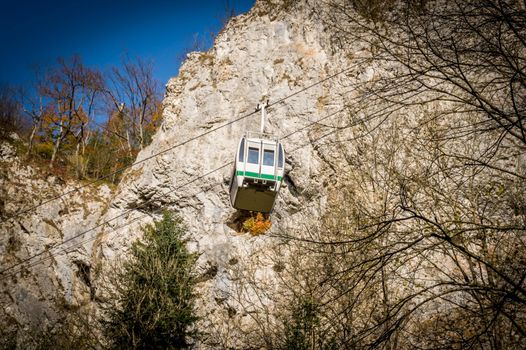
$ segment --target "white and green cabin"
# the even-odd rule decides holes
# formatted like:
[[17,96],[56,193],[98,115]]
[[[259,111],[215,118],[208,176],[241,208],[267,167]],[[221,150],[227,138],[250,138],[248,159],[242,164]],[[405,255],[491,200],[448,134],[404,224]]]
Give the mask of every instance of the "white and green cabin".
[[284,176],[285,155],[283,147],[278,139],[263,133],[248,133],[239,140],[233,173],[230,184],[230,195],[231,203],[234,208],[238,209],[268,213],[272,211],[278,193]]

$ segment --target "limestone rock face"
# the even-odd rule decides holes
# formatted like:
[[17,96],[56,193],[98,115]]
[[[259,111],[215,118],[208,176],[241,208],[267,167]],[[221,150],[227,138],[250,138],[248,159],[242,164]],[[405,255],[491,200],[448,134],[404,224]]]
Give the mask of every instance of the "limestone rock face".
[[[343,109],[341,81],[345,76],[328,77],[341,71],[348,63],[344,56],[333,52],[328,35],[312,13],[312,8],[300,3],[286,13],[264,2],[258,2],[249,13],[233,19],[219,35],[209,52],[191,52],[176,77],[171,79],[166,86],[163,123],[152,142],[137,158],[138,163],[124,178],[104,218],[112,222],[101,231],[98,255],[103,265],[124,254],[131,241],[142,234],[138,227],[159,216],[161,209],[170,209],[179,213],[188,227],[190,235],[190,247],[199,253],[198,270],[201,275],[199,311],[203,318],[202,328],[225,338],[227,321],[243,326],[251,322],[251,312],[272,305],[272,291],[276,286],[275,267],[287,256],[279,236],[290,228],[302,228],[315,225],[326,210],[327,188],[335,174],[316,147],[317,142],[330,140],[331,136],[322,137],[347,120],[347,113],[335,113]],[[269,100],[266,131],[282,139],[286,154],[286,174],[283,188],[271,216],[272,228],[267,234],[256,237],[233,230],[238,213],[230,206],[228,190],[234,156],[239,139],[247,131],[260,131],[260,113],[253,113],[257,104]],[[262,296],[260,291],[239,289],[244,279],[254,279],[261,288],[267,287],[268,296]],[[371,68],[357,66],[353,73],[361,80],[371,79]],[[236,346],[235,337],[229,337],[228,346]],[[330,115],[322,124],[314,123]]]
[[[317,145],[335,138],[334,132],[350,119],[344,109],[344,95],[350,91],[345,83],[351,75],[353,81],[366,82],[374,78],[374,67],[356,63],[368,56],[367,50],[357,46],[351,58],[333,48],[328,32],[313,13],[312,7],[302,2],[289,6],[259,0],[250,12],[232,19],[219,35],[210,51],[190,53],[176,76],[166,84],[163,123],[150,145],[138,154],[137,165],[127,171],[114,194],[105,186],[83,188],[63,199],[51,202],[27,214],[1,222],[3,235],[0,250],[3,268],[14,266],[15,275],[2,279],[3,316],[21,325],[55,318],[56,304],[95,307],[102,280],[93,273],[94,268],[104,270],[116,259],[125,255],[132,242],[141,235],[140,227],[159,217],[162,208],[178,212],[189,229],[190,249],[199,252],[198,269],[200,275],[198,308],[203,318],[203,327],[218,335],[217,342],[236,347],[232,324],[239,329],[253,322],[250,315],[259,309],[272,307],[272,290],[276,287],[275,272],[287,257],[287,250],[279,236],[290,228],[303,229],[317,224],[328,208],[329,191],[338,181],[338,163],[350,161],[341,158],[338,152],[328,148],[322,151]],[[279,137],[286,148],[286,174],[283,187],[271,216],[272,228],[267,234],[255,237],[234,230],[238,213],[229,205],[228,186],[238,140],[246,131],[260,131],[260,114],[253,113],[257,104],[269,100],[266,131]],[[74,189],[78,185],[55,178],[35,176],[36,170],[24,165],[7,146],[1,146],[3,213],[14,213],[39,203],[39,198],[49,198]],[[267,291],[268,296],[244,287],[244,281],[249,279]],[[34,254],[42,254],[26,264],[15,265]],[[354,62],[353,68],[340,75],[342,70]],[[54,245],[65,241],[57,250]]]
[[[93,263],[92,256],[96,231],[89,231],[101,218],[111,197],[111,189],[107,186],[87,187],[74,191],[80,184],[73,181],[66,181],[54,175],[46,175],[44,170],[24,164],[11,143],[3,142],[0,146],[0,191],[2,220],[0,224],[1,239],[0,244],[0,254],[2,275],[0,300],[2,305],[1,314],[3,331],[9,332],[12,328],[21,326],[25,329],[39,329],[44,324],[53,324],[61,316],[59,312],[65,308],[76,308],[90,304],[95,294],[91,280]],[[39,205],[45,200],[68,192],[72,192],[59,200]]]
[[[275,264],[283,257],[273,251],[282,243],[277,236],[288,227],[314,224],[323,214],[327,200],[327,185],[334,173],[313,148],[317,139],[332,128],[323,128],[314,122],[342,108],[343,104],[336,88],[339,77],[311,86],[340,71],[345,61],[331,52],[321,24],[314,19],[310,8],[300,4],[288,15],[274,11],[266,2],[258,2],[249,13],[233,19],[219,35],[209,52],[191,52],[176,77],[171,79],[166,86],[163,123],[152,142],[137,158],[138,164],[124,177],[104,219],[119,217],[101,232],[100,255],[104,263],[124,254],[131,240],[141,234],[138,227],[159,216],[159,209],[172,209],[182,216],[190,234],[190,247],[199,253],[198,270],[201,275],[199,310],[204,317],[205,329],[221,328],[230,318],[241,324],[250,320],[250,309],[272,301],[262,299],[256,292],[239,290],[243,278],[255,278],[260,285],[273,285]],[[279,137],[284,144],[286,155],[286,175],[283,188],[271,216],[272,228],[266,235],[256,237],[233,230],[238,213],[230,205],[228,188],[232,165],[239,139],[247,131],[260,131],[260,113],[253,113],[257,104],[268,100],[271,106],[268,110],[266,131]],[[327,120],[325,125],[338,125],[346,117],[341,113]]]
[[[108,272],[119,259],[125,258],[133,241],[141,237],[141,227],[160,217],[163,210],[178,212],[188,229],[188,247],[197,254],[199,328],[208,335],[197,348],[263,348],[269,329],[287,306],[281,294],[289,282],[303,287],[300,274],[307,271],[313,285],[320,286],[325,279],[316,275],[322,263],[331,276],[339,269],[346,273],[356,251],[367,262],[372,251],[380,261],[387,247],[397,252],[400,241],[408,242],[407,231],[421,242],[421,228],[405,222],[413,200],[430,218],[452,218],[456,228],[458,206],[468,208],[468,218],[478,212],[481,200],[489,199],[490,213],[484,217],[498,224],[503,217],[517,223],[524,215],[524,147],[502,136],[499,128],[478,129],[477,125],[490,125],[483,115],[419,85],[424,83],[408,74],[404,94],[398,86],[403,66],[383,55],[379,44],[367,35],[341,37],[356,30],[345,15],[332,10],[324,1],[257,0],[252,11],[232,19],[220,33],[210,51],[189,53],[177,76],[166,83],[163,122],[150,145],[140,152],[134,166],[126,171],[118,187],[111,190],[106,185],[82,187],[72,181],[66,181],[24,164],[11,144],[0,142],[0,259],[1,263],[0,330],[36,328],[59,321],[62,309],[83,311],[95,316],[105,295]],[[260,113],[254,111],[257,104],[268,101],[266,132],[279,137],[286,150],[286,169],[283,185],[271,216],[272,228],[263,235],[255,236],[237,231],[244,214],[231,208],[228,191],[236,147],[246,131],[260,131]],[[325,255],[295,254],[290,236],[323,238],[362,241],[352,234],[375,225],[370,219],[398,221],[391,243],[371,241],[371,251],[351,250],[338,254],[329,246]],[[386,273],[394,301],[426,285],[405,284],[413,270],[406,259],[391,259],[392,274]],[[380,302],[373,287],[369,295],[361,295],[364,310],[375,309]],[[67,191],[69,195],[17,216],[12,216]],[[417,277],[427,280],[441,271],[430,268]],[[492,163],[479,172],[472,169],[482,158]],[[421,252],[417,246],[413,263],[420,266]],[[343,295],[337,287],[326,300]],[[433,87],[435,77],[431,75],[423,80]],[[447,261],[436,260],[448,270]],[[436,241],[429,240],[432,252]]]

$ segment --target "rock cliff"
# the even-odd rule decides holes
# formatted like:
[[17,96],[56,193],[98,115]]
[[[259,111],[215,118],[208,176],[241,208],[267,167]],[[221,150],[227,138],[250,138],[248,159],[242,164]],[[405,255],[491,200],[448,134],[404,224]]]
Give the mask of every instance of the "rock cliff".
[[[131,242],[141,235],[140,227],[160,217],[161,211],[167,209],[179,213],[188,228],[190,249],[198,253],[200,327],[210,335],[202,347],[250,348],[250,339],[259,344],[250,331],[261,326],[260,317],[271,319],[279,312],[281,285],[288,283],[281,271],[293,263],[311,267],[310,257],[298,256],[289,243],[290,236],[305,237],[304,232],[322,232],[329,224],[338,232],[338,213],[346,211],[356,227],[369,227],[365,217],[393,218],[402,222],[409,219],[406,202],[421,200],[424,216],[428,209],[439,218],[449,215],[455,206],[438,204],[442,197],[426,192],[418,193],[418,188],[440,189],[454,194],[448,199],[457,203],[478,202],[477,186],[493,179],[487,168],[475,175],[457,174],[432,182],[436,173],[465,166],[465,159],[482,159],[496,142],[504,145],[492,154],[493,168],[522,169],[521,159],[507,153],[514,143],[500,140],[500,133],[480,133],[473,127],[485,122],[479,115],[465,112],[462,118],[438,119],[459,110],[453,102],[415,94],[409,104],[404,104],[405,94],[394,104],[375,97],[374,88],[382,76],[390,91],[395,90],[400,80],[391,83],[384,78],[396,75],[400,67],[388,60],[373,60],[380,46],[372,40],[339,42],[337,30],[327,25],[326,16],[331,9],[305,1],[279,1],[259,0],[250,12],[232,19],[220,33],[209,51],[189,53],[179,72],[166,86],[163,121],[151,144],[138,154],[137,164],[127,171],[118,187],[112,190],[105,185],[85,187],[58,201],[54,201],[19,217],[3,220],[0,253],[3,268],[23,262],[28,256],[45,251],[39,257],[19,265],[9,277],[2,279],[1,318],[9,325],[50,322],[60,317],[56,306],[94,310],[103,298],[104,271],[120,258],[125,257]],[[267,132],[277,135],[286,147],[286,172],[283,186],[271,217],[272,227],[266,234],[258,236],[238,232],[239,213],[230,206],[228,194],[231,165],[239,139],[245,132],[259,130],[259,113],[253,113],[256,104],[269,100]],[[24,165],[7,144],[0,149],[2,160],[2,211],[4,218],[39,202],[35,197],[46,198],[74,189],[78,184],[36,174],[36,170]],[[409,265],[400,264],[394,268],[389,283],[403,293],[415,286],[406,284]],[[495,203],[513,207],[503,189],[495,198]],[[401,238],[388,248],[393,249],[406,240],[405,228],[396,227]],[[440,161],[447,153],[457,157],[446,166]],[[473,179],[470,186],[456,180],[458,176]],[[364,302],[376,305],[384,302],[371,297]],[[382,253],[376,241],[369,250]],[[497,187],[514,182],[504,177]],[[66,244],[53,248],[57,244],[77,236]]]
[[[2,263],[2,270],[7,269],[2,276],[2,331],[7,332],[18,329],[42,329],[43,325],[54,324],[61,318],[64,308],[77,308],[90,303],[93,299],[94,291],[91,281],[93,262],[91,257],[95,248],[93,244],[97,232],[88,230],[97,225],[106,210],[111,197],[111,189],[105,185],[76,189],[83,184],[70,181],[66,181],[55,175],[46,174],[46,170],[30,166],[19,156],[13,144],[3,141],[0,152],[2,171],[0,181],[1,195],[3,200],[2,213],[0,254]],[[68,196],[40,205],[45,199],[57,197],[66,192],[71,192]],[[34,255],[34,259],[26,260]]]
[[[220,33],[210,51],[190,53],[176,77],[167,82],[162,125],[149,146],[137,156],[139,164],[128,170],[118,188],[112,191],[105,185],[85,187],[75,192],[79,184],[44,175],[22,162],[8,144],[3,144],[2,157],[3,214],[1,255],[3,268],[15,266],[2,281],[2,316],[9,326],[22,325],[28,329],[43,323],[54,323],[60,316],[59,308],[96,308],[100,271],[105,265],[126,254],[131,242],[140,236],[140,227],[160,216],[160,209],[174,210],[181,215],[191,234],[190,248],[200,253],[198,269],[201,274],[199,310],[206,318],[207,327],[221,327],[225,319],[236,317],[243,323],[248,318],[247,303],[261,302],[261,296],[253,292],[240,300],[233,282],[239,285],[240,271],[248,271],[263,283],[273,283],[276,260],[282,260],[272,252],[281,241],[273,236],[287,227],[316,221],[326,209],[328,185],[335,174],[313,147],[314,140],[346,118],[342,113],[334,115],[322,125],[314,122],[343,108],[343,101],[336,87],[342,75],[311,86],[339,72],[348,60],[332,51],[321,24],[304,4],[295,5],[293,11],[279,2],[258,1],[250,12],[232,19]],[[270,101],[266,131],[280,137],[285,146],[287,171],[283,189],[271,217],[273,227],[268,234],[257,237],[235,231],[238,213],[229,204],[228,185],[232,161],[239,139],[246,131],[259,131],[259,112],[232,123],[228,123],[253,111],[257,103]],[[69,191],[73,193],[13,218],[9,216],[40,203],[42,198],[51,198]],[[34,254],[38,256],[26,262],[23,261]]]
[[[179,71],[179,75],[168,82],[164,102],[163,123],[149,147],[139,154],[137,161],[149,158],[166,149],[170,150],[137,166],[125,176],[103,219],[107,220],[126,212],[125,216],[114,221],[101,232],[97,258],[104,263],[124,254],[130,241],[139,234],[138,226],[143,225],[159,215],[158,209],[172,209],[181,215],[191,234],[190,247],[199,252],[198,269],[201,274],[199,312],[204,316],[203,329],[217,329],[218,334],[226,337],[227,326],[252,322],[250,314],[272,301],[270,295],[266,301],[254,290],[245,290],[243,278],[254,278],[259,287],[268,286],[268,294],[276,285],[275,268],[285,258],[275,251],[284,242],[277,236],[289,227],[311,225],[325,214],[329,186],[336,173],[314,147],[319,138],[347,120],[346,113],[333,114],[343,109],[342,90],[336,89],[344,75],[326,79],[349,64],[345,58],[333,53],[323,32],[323,25],[315,19],[310,8],[302,3],[289,14],[277,5],[261,1],[248,13],[232,19],[219,35],[210,51],[190,53]],[[267,100],[271,103],[265,131],[278,136],[284,144],[286,155],[286,174],[283,188],[271,216],[272,228],[267,234],[257,237],[236,232],[238,213],[229,203],[228,186],[232,170],[232,162],[240,137],[247,131],[260,131],[260,113],[251,114],[257,104]],[[364,67],[357,67],[353,74],[362,74],[361,79],[367,79]],[[322,125],[315,122],[332,114]],[[135,218],[141,219],[121,228]]]

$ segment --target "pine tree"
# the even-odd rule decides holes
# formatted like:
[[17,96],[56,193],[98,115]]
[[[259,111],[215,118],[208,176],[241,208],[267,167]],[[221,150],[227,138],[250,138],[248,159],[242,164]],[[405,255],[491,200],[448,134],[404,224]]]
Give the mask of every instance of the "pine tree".
[[111,348],[116,349],[179,349],[188,347],[188,339],[196,336],[194,325],[197,319],[194,309],[195,292],[194,294],[195,276],[193,272],[196,256],[188,251],[184,239],[185,230],[180,219],[169,213],[165,213],[163,219],[144,229],[144,239],[132,244],[132,258],[124,263],[115,280],[115,307],[106,309],[105,318],[103,322],[104,332]]

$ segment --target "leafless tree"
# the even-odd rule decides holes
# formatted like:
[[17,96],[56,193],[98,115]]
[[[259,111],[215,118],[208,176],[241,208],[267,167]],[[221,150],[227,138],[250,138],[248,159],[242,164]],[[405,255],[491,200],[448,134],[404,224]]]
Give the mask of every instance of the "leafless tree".
[[35,138],[39,129],[41,128],[44,117],[45,104],[42,97],[38,92],[32,91],[28,91],[27,89],[19,90],[19,95],[18,97],[22,107],[23,111],[31,122],[31,130],[29,134],[28,141],[27,155],[29,156],[32,152],[34,144]]
[[134,60],[125,54],[121,64],[121,68],[114,67],[109,79],[110,83],[107,92],[110,99],[110,105],[114,112],[121,118],[127,140],[130,153],[135,149],[141,149],[149,143],[149,138],[148,134],[156,124],[160,117],[161,112],[160,97],[160,93],[158,81],[154,77],[152,64],[138,58]]
[[286,281],[299,280],[288,285],[290,298],[283,305],[302,305],[301,300],[314,302],[318,323],[312,330],[311,345],[320,337],[331,337],[338,348],[487,348],[496,349],[521,347],[526,337],[526,227],[524,159],[525,144],[524,127],[525,90],[523,82],[525,55],[526,13],[521,2],[488,0],[484,1],[466,1],[386,2],[385,6],[372,8],[358,1],[331,1],[312,8],[331,32],[335,49],[350,51],[357,45],[368,49],[373,67],[370,81],[352,92],[364,98],[353,106],[354,111],[376,119],[353,128],[351,132],[316,146],[316,151],[324,161],[336,149],[340,151],[340,160],[329,167],[341,176],[330,192],[332,208],[318,227],[301,227],[282,236],[299,244],[295,256],[304,256],[306,261],[291,267]]
[[[47,120],[47,124],[55,126],[58,130],[53,133],[54,143],[50,164],[53,164],[63,141],[70,134],[75,140],[75,156],[78,162],[85,148],[86,141],[89,136],[87,126],[92,116],[96,101],[96,97],[103,89],[103,80],[101,74],[97,71],[86,67],[82,62],[80,56],[74,56],[68,60],[59,58],[58,65],[48,70],[44,79],[40,82],[39,91],[50,103],[54,111],[53,115]],[[76,167],[80,172],[80,163]]]
[[16,92],[13,87],[7,86],[0,86],[0,136],[5,137],[9,132],[16,131],[20,126],[19,124],[21,121],[20,115],[21,111],[20,105],[16,97]]
[[[375,7],[375,12],[382,15],[371,15],[368,10],[375,6],[376,2],[371,5],[357,5],[358,1],[330,1],[330,13],[325,14],[329,24],[334,30],[333,40],[343,46],[350,45],[353,39],[368,43],[376,61],[396,67],[389,76],[384,76],[372,88],[378,96],[387,101],[401,104],[408,100],[423,103],[437,100],[463,105],[463,109],[458,114],[470,110],[486,117],[487,121],[482,128],[498,128],[525,144],[526,140],[524,134],[525,93],[524,77],[526,32],[524,23],[526,15],[523,2],[511,0],[486,0],[482,1],[429,1],[409,2],[391,1],[379,9]],[[357,10],[367,17],[356,16]]]

